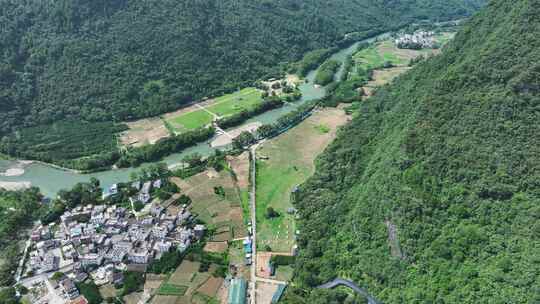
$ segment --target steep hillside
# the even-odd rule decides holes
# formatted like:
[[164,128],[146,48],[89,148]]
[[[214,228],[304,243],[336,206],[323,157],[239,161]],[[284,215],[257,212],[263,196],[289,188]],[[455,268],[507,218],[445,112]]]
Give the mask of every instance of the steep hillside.
[[[106,139],[95,147],[83,140],[102,131],[107,137],[119,129],[109,123],[159,114],[174,109],[192,100],[233,90],[263,76],[279,73],[284,63],[299,59],[306,51],[330,46],[343,38],[345,33],[356,32],[352,37],[361,37],[421,19],[449,19],[467,15],[479,7],[483,0],[428,1],[424,0],[391,1],[383,0],[340,0],[336,1],[266,0],[198,0],[192,1],[92,0],[28,1],[0,0],[0,135],[4,137],[0,147],[1,151],[15,156],[41,158],[48,161],[63,158],[53,154],[58,148],[45,142],[34,142],[28,146],[28,135],[36,130],[26,128],[39,126],[51,138],[72,138],[75,145],[79,143],[85,148],[69,149],[74,158],[99,152],[111,152],[113,140]],[[75,136],[74,122],[87,121],[81,136]]]
[[301,248],[295,277],[296,287],[290,290],[283,303],[351,303],[344,292],[316,290],[311,288],[336,277],[352,279],[384,303],[539,303],[540,297],[540,112],[540,8],[537,0],[495,0],[469,22],[440,56],[425,61],[365,102],[356,118],[339,134],[338,138],[319,159],[317,173],[301,189],[297,204],[301,214],[299,244]]

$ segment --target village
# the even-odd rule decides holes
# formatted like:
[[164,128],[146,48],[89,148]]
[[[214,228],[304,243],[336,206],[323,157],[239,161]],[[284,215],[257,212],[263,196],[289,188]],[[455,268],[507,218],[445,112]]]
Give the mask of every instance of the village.
[[401,49],[412,49],[416,50],[423,49],[432,49],[437,47],[437,42],[435,38],[435,33],[432,31],[426,31],[420,30],[415,32],[412,34],[401,34],[395,41],[396,46]]
[[[137,213],[127,208],[110,205],[93,205],[79,206],[64,213],[59,224],[54,223],[36,228],[31,235],[31,249],[25,273],[28,277],[24,281],[35,283],[33,275],[56,273],[64,274],[57,283],[60,287],[60,297],[67,300],[75,300],[80,296],[73,283],[85,281],[89,276],[98,286],[108,283],[121,284],[123,279],[122,271],[134,269],[141,271],[154,260],[159,260],[163,254],[173,249],[183,252],[194,242],[201,240],[206,230],[204,225],[195,223],[195,217],[191,214],[186,205],[181,206],[178,212],[172,213],[168,211],[159,204],[149,203],[151,199],[151,190],[161,188],[161,180],[143,182],[135,182],[130,186],[138,191],[136,197],[130,199],[132,204],[137,201],[147,204],[148,212]],[[104,199],[118,193],[118,186],[114,185],[104,192]]]

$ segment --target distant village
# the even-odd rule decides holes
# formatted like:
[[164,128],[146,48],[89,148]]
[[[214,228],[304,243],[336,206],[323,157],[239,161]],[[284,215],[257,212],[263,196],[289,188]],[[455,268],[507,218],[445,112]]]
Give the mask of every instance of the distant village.
[[[128,270],[144,271],[153,260],[159,260],[163,254],[174,248],[183,253],[191,244],[200,240],[204,235],[206,227],[194,221],[195,217],[191,214],[186,205],[181,206],[178,212],[173,214],[167,209],[156,203],[148,203],[152,200],[151,192],[152,188],[161,188],[161,179],[150,182],[135,182],[130,185],[137,191],[137,195],[130,199],[132,205],[136,200],[146,204],[146,212],[137,213],[126,208],[113,205],[89,205],[77,207],[62,214],[60,222],[38,227],[31,234],[32,245],[25,271],[26,277],[23,281],[32,282],[34,278],[39,279],[40,275],[50,273],[59,272],[66,274],[56,282],[58,295],[66,301],[82,302],[75,283],[84,281],[90,276],[96,285],[111,283],[120,285],[123,280],[123,271]],[[118,186],[114,185],[104,192],[104,198],[118,194]],[[39,299],[35,299],[37,304]]]
[[396,46],[401,49],[414,49],[435,48],[437,45],[434,36],[435,33],[431,31],[417,31],[412,34],[401,34],[395,41]]

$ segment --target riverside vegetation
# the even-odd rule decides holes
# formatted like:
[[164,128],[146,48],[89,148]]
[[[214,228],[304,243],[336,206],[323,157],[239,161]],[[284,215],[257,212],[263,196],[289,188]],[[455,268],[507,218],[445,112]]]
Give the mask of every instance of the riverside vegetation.
[[[118,151],[114,144],[115,134],[125,128],[120,122],[159,115],[205,97],[218,96],[252,84],[257,79],[279,76],[290,62],[298,61],[307,51],[329,48],[399,27],[417,20],[429,18],[452,19],[468,15],[479,7],[483,0],[414,0],[395,2],[366,0],[354,1],[241,0],[167,1],[152,2],[137,0],[97,1],[63,0],[54,2],[33,0],[27,1],[1,0],[0,22],[1,26],[0,45],[3,55],[0,61],[0,151],[15,157],[42,160],[84,170],[88,167],[86,156],[98,162],[113,158]],[[46,131],[47,136],[31,136],[38,130]],[[309,59],[303,71],[315,64]],[[102,136],[93,136],[99,129]],[[317,55],[315,62],[325,58]]]
[[484,10],[467,22],[440,55],[417,63],[413,69],[362,103],[352,122],[341,131],[336,140],[318,160],[316,173],[297,192],[296,206],[300,213],[300,254],[296,261],[295,287],[289,289],[283,303],[351,303],[355,301],[342,290],[319,290],[314,287],[338,277],[352,279],[384,303],[537,303],[540,299],[540,262],[538,256],[540,244],[539,144],[536,135],[540,129],[540,54],[539,23],[540,6],[533,0],[493,0]]

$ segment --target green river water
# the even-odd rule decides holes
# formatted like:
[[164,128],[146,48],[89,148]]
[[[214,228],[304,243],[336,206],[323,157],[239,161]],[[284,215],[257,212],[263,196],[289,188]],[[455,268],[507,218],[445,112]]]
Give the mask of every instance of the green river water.
[[[125,182],[129,180],[131,173],[149,164],[136,168],[116,169],[88,174],[80,174],[60,169],[41,163],[33,163],[24,167],[24,174],[17,176],[0,176],[0,181],[5,182],[30,182],[32,186],[39,187],[42,193],[47,196],[52,197],[61,189],[69,189],[78,182],[83,182],[88,181],[91,177],[95,177],[101,181],[101,185],[106,187],[118,182]],[[325,93],[325,89],[320,87],[316,87],[312,84],[316,74],[316,70],[309,72],[306,78],[308,81],[299,86],[303,97],[295,104],[301,104],[308,101],[324,97]],[[179,153],[172,154],[161,161],[171,165],[180,163],[183,157],[189,154],[197,152],[204,156],[210,155],[214,149],[210,147],[211,140],[198,144]],[[287,106],[267,112],[252,118],[246,123],[258,121],[264,124],[274,122],[283,115],[294,110],[296,106],[286,105]],[[389,34],[385,34],[356,43],[332,55],[331,58],[343,62],[348,55],[353,54],[359,43],[364,42],[370,43],[376,39]],[[14,167],[17,163],[16,161],[0,160],[0,173],[9,168]],[[343,65],[335,76],[338,80],[343,70]]]

